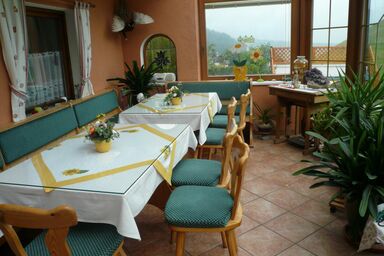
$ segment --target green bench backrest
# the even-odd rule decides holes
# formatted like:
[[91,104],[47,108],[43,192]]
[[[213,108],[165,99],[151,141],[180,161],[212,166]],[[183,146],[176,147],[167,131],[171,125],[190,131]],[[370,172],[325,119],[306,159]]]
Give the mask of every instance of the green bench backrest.
[[22,124],[11,129],[0,132],[0,148],[6,164],[10,163],[28,154],[69,133],[77,128],[76,118],[72,108],[68,106],[68,107],[38,118],[29,122]]
[[96,119],[96,116],[100,114],[106,114],[118,108],[119,107],[118,102],[117,96],[114,90],[94,97],[74,105],[73,106],[76,116],[78,123],[78,127],[82,127]]
[[239,100],[242,94],[247,93],[247,91],[250,87],[250,81],[202,81],[200,82],[180,82],[168,83],[168,88],[175,85],[180,86],[182,90],[192,93],[195,92],[200,92],[204,93],[209,92],[216,92],[221,100],[230,100],[232,96]]

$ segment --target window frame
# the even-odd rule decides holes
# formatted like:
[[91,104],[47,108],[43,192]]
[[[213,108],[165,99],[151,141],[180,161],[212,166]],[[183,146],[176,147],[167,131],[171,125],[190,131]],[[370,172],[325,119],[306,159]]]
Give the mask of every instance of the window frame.
[[[208,66],[207,45],[206,28],[205,5],[207,3],[226,2],[241,1],[243,0],[198,0],[199,35],[200,39],[199,41],[200,53],[200,66],[201,78],[204,80],[223,80],[234,79],[234,75],[228,75],[208,76]],[[261,77],[265,80],[283,80],[284,76],[289,76],[292,74],[247,74],[247,77],[256,80]],[[293,12],[293,2],[301,0],[291,0],[291,53],[295,44],[292,40],[293,27],[292,26],[294,18],[293,17],[294,13]],[[291,63],[290,68],[292,73],[292,64],[294,59],[292,59],[292,53],[291,55]]]
[[177,77],[177,73],[178,69],[177,64],[178,63],[177,58],[177,48],[175,42],[167,35],[162,33],[158,33],[150,36],[150,37],[146,39],[144,44],[143,47],[143,54],[142,56],[144,57],[143,62],[144,62],[144,66],[148,66],[150,64],[148,63],[147,62],[147,48],[149,43],[153,38],[158,37],[164,37],[171,41],[174,46],[175,52],[176,68],[175,72],[175,76]]
[[[37,17],[44,17],[57,19],[60,25],[59,28],[59,35],[60,47],[62,51],[63,67],[63,72],[65,84],[64,85],[65,96],[69,100],[75,98],[75,91],[72,72],[70,56],[69,49],[69,44],[68,40],[66,19],[65,12],[61,11],[43,8],[31,6],[26,6],[26,17],[30,16]],[[50,107],[54,106],[60,100],[52,100],[54,101],[47,102],[41,105]],[[36,106],[26,109],[26,114],[30,114]]]

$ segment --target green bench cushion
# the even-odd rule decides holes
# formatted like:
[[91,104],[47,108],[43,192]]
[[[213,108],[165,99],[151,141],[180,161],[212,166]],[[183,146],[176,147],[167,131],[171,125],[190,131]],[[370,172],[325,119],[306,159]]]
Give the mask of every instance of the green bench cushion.
[[206,140],[205,144],[208,145],[222,145],[224,140],[224,137],[226,133],[226,129],[218,128],[212,128],[208,127],[206,131],[207,140]]
[[[217,81],[211,82],[203,81],[201,82],[181,82],[181,86],[182,90],[190,93],[197,92],[205,93],[212,92],[216,92],[221,100],[230,100],[232,96],[239,100],[242,94],[247,93],[247,91],[250,87],[250,81]],[[179,86],[179,81],[174,83],[168,83],[168,89],[172,86]]]
[[[210,127],[216,128],[220,128],[225,129],[227,128],[228,118],[228,116],[226,115],[215,115],[211,124],[210,123]],[[236,123],[239,123],[240,119],[240,117],[239,116],[235,116]]]
[[115,92],[113,90],[109,92],[105,93],[74,105],[73,108],[74,108],[78,123],[78,126],[81,127],[95,120],[97,115],[104,113],[105,114],[110,112],[118,108],[118,100]]
[[0,133],[0,146],[4,159],[5,163],[10,163],[24,156],[69,133],[77,128],[77,123],[75,115],[72,108],[69,107],[31,121]]
[[172,175],[172,185],[176,187],[186,185],[209,186],[216,186],[219,182],[221,174],[221,162],[213,160],[199,159],[187,159],[179,162],[173,170]]
[[227,191],[226,189],[215,187],[193,186],[182,186],[176,188],[171,194],[171,195],[167,202],[165,209],[165,218],[168,224],[181,227],[202,228],[208,228],[225,227],[230,219],[233,206],[233,199]]
[[[227,113],[227,107],[225,106],[224,105],[218,113],[218,115],[227,115],[228,111]],[[237,115],[241,114],[240,113],[241,107],[239,104],[236,108],[235,113]],[[250,113],[250,106],[247,106],[246,111],[246,115],[249,115]]]
[[[123,239],[123,237],[117,233],[116,229],[113,225],[103,224],[80,223],[76,226],[71,228],[67,237],[67,241],[73,256],[111,256],[117,250]],[[43,232],[34,239],[34,240],[25,247],[27,255],[49,256],[50,255],[45,244],[45,236],[46,232]]]

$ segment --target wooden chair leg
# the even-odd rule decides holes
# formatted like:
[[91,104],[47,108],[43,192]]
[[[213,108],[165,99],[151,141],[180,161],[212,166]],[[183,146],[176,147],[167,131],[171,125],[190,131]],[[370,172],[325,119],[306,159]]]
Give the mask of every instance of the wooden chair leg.
[[171,237],[170,242],[172,245],[175,241],[176,243],[176,237],[177,235],[175,231],[171,231]]
[[194,157],[195,159],[199,157],[198,156],[200,149],[198,146],[194,152]]
[[211,160],[212,159],[213,149],[211,148],[209,148],[209,154],[208,159]]
[[228,246],[225,232],[220,232],[221,234],[223,248],[228,248]]
[[228,246],[229,255],[232,256],[237,256],[237,246],[236,241],[235,234],[234,230],[228,230],[230,231],[225,231],[226,235]]
[[185,238],[185,233],[183,232],[177,232],[177,236],[176,249],[176,256],[183,256],[184,254]]
[[202,159],[203,158],[204,148],[202,147],[200,148],[199,149],[199,159]]

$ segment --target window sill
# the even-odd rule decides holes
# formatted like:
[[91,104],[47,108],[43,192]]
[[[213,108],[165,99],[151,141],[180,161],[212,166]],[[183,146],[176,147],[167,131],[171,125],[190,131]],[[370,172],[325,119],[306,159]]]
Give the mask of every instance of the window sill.
[[252,81],[251,84],[253,86],[263,86],[274,85],[278,85],[284,83],[283,81],[271,80],[267,81],[263,81],[263,82]]

